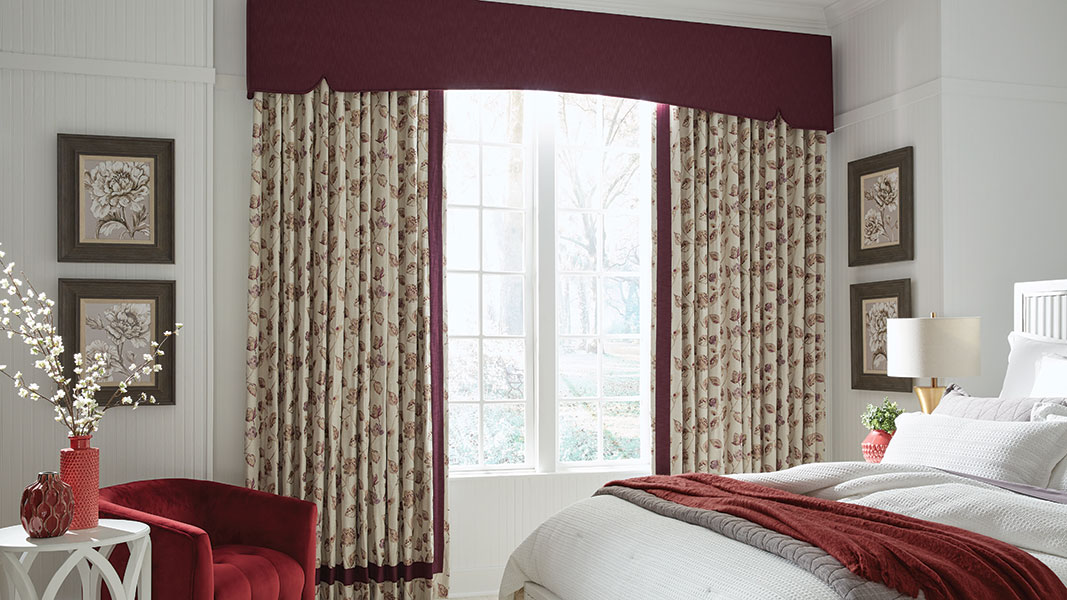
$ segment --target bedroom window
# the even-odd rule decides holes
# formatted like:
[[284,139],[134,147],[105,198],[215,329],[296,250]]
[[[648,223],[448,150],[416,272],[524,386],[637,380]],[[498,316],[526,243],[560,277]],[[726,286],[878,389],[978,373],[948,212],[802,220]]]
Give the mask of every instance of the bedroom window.
[[448,317],[449,461],[454,472],[518,469],[546,471],[647,464],[649,459],[650,179],[652,106],[639,101],[562,93],[506,91],[446,91],[446,288]]

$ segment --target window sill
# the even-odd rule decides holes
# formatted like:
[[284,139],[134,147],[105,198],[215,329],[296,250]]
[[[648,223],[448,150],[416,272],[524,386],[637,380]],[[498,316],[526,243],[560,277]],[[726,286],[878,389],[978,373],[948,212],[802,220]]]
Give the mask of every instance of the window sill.
[[641,476],[651,474],[651,470],[647,465],[635,464],[624,465],[577,467],[548,472],[539,472],[532,469],[494,470],[451,471],[448,475],[448,479],[465,479],[526,477],[575,476],[600,474],[611,475]]

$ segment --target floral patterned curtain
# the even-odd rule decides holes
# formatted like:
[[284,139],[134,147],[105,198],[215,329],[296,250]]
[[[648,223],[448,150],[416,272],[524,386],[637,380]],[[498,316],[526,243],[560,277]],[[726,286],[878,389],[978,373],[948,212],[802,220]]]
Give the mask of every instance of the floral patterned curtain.
[[826,132],[793,129],[780,119],[767,122],[677,107],[662,107],[657,128],[661,141],[669,136],[671,145],[660,147],[658,203],[669,197],[669,213],[661,204],[657,227],[669,227],[656,250],[658,274],[656,301],[668,300],[669,307],[657,305],[657,357],[654,396],[657,402],[656,471],[668,473],[695,472],[730,473],[776,470],[823,459],[825,448],[825,240]]
[[435,422],[431,383],[431,153],[428,92],[337,93],[324,84],[305,95],[257,93],[254,102],[246,454],[249,487],[317,502],[319,513],[319,599],[447,597],[445,546],[443,456],[434,454],[435,435],[443,436],[443,416]]

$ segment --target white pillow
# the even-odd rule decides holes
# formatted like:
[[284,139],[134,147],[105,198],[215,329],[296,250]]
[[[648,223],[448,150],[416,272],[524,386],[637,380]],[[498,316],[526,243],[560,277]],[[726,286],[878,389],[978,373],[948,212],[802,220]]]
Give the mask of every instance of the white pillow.
[[[1031,421],[1044,421],[1067,422],[1067,405],[1061,402],[1039,402],[1032,407]],[[1052,469],[1048,488],[1067,491],[1067,456]]]
[[1038,364],[1036,376],[1031,395],[1037,397],[1067,397],[1067,357],[1056,355],[1046,355],[1041,358]]
[[1047,487],[1054,467],[1067,455],[1067,422],[1020,422],[979,420],[939,415],[916,413],[906,413],[896,417],[897,430],[890,442],[882,460],[883,464],[918,464],[986,478],[1042,487]]
[[933,414],[975,419],[979,419],[995,421],[1026,421],[1031,420],[1031,410],[1038,398],[984,398],[970,396],[957,385],[953,383],[947,390],[934,410]]
[[1032,407],[1030,420],[1035,422],[1046,421],[1067,421],[1067,399],[1040,398]]
[[1034,397],[1033,391],[1039,362],[1043,356],[1052,355],[1067,356],[1067,340],[1061,340],[1012,331],[1009,337],[1010,350],[1007,369],[1000,394],[1000,398],[1017,398]]

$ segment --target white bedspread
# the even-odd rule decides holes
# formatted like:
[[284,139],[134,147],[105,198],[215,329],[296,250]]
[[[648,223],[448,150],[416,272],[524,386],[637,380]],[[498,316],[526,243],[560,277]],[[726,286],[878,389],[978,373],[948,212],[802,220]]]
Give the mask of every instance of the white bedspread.
[[[512,553],[503,578],[499,598],[507,600],[528,581],[539,584],[563,600],[631,599],[635,600],[790,599],[836,599],[834,592],[813,575],[780,558],[695,526],[652,513],[612,496],[600,496],[578,502],[547,520]],[[1005,541],[1028,551],[1051,568],[1062,579],[1067,581],[1067,505],[1036,499],[926,467],[856,463],[820,463],[767,474],[745,474],[736,478],[801,494],[866,505],[966,529]]]

